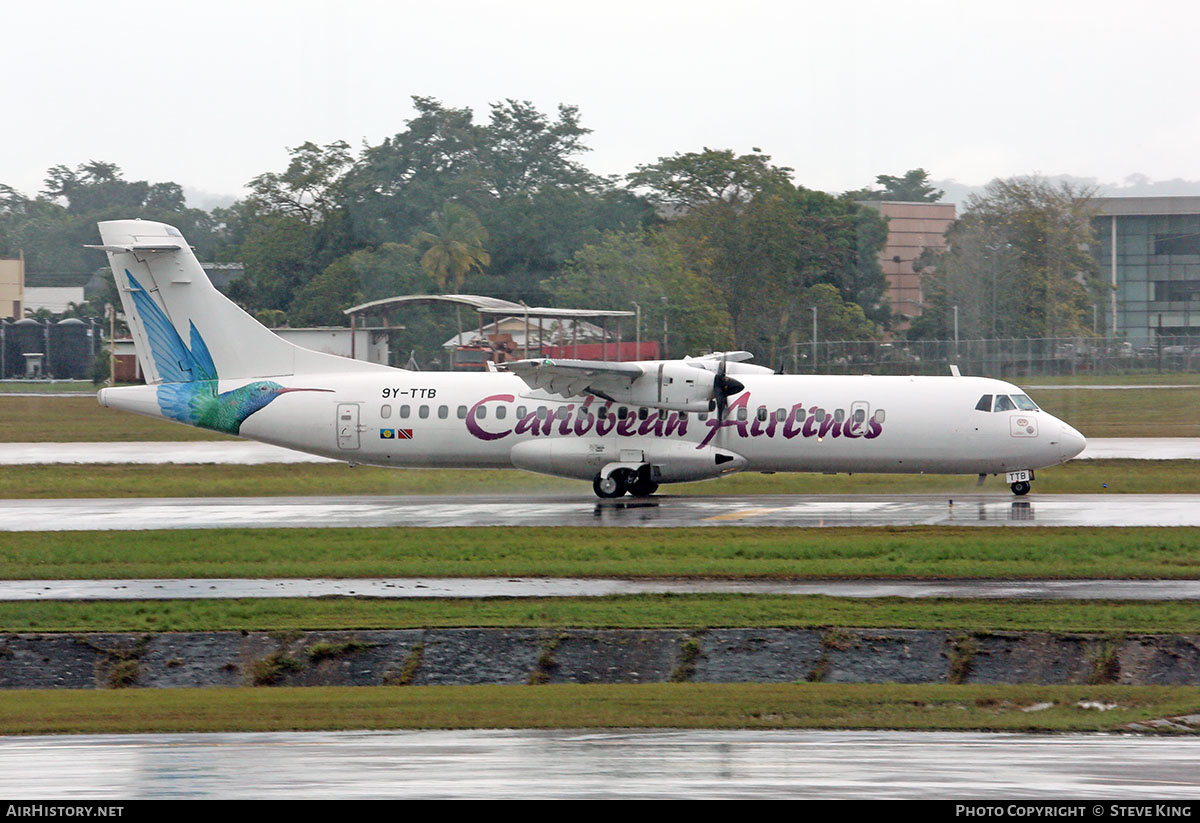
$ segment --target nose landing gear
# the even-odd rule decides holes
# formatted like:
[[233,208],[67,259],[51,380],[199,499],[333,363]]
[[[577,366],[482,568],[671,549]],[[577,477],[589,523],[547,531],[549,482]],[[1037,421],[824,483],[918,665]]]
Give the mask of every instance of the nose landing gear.
[[1031,488],[1031,483],[1034,479],[1034,472],[1031,470],[1021,470],[1023,471],[1008,472],[1006,478],[1014,495],[1018,496],[1022,496],[1028,493]]

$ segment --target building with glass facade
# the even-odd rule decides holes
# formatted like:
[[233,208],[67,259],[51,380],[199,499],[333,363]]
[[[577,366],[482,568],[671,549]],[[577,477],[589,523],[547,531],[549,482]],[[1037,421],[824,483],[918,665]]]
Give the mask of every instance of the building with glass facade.
[[1097,241],[1094,251],[1101,276],[1113,289],[1107,306],[1098,305],[1099,329],[1113,329],[1116,337],[1136,344],[1153,344],[1159,335],[1172,337],[1200,335],[1200,196],[1096,198],[1101,213],[1092,221]]

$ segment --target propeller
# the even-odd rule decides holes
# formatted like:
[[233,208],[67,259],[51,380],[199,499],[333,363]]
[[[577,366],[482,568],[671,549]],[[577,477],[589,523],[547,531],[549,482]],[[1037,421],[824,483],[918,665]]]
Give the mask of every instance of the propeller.
[[727,375],[726,370],[726,358],[722,358],[714,379],[713,390],[718,420],[724,420],[729,396],[735,395],[744,390],[744,385],[739,381]]

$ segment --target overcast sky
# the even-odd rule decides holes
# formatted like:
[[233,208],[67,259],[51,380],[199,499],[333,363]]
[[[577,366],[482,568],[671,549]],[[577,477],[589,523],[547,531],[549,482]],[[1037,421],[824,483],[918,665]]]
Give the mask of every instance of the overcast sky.
[[375,144],[405,127],[412,95],[433,96],[449,106],[469,106],[485,121],[489,102],[515,97],[551,114],[560,102],[579,106],[592,150],[583,160],[597,174],[624,174],[663,155],[711,147],[746,152],[758,146],[808,187],[836,192],[873,183],[875,175],[924,166],[934,178],[977,184],[1013,174],[1067,174],[1115,183],[1136,172],[1154,179],[1200,179],[1200,111],[1194,93],[1199,8],[1187,2],[1013,1],[984,3],[899,0],[844,3],[672,0],[580,2],[451,0],[423,3],[364,0],[43,1],[4,4],[0,16],[5,65],[0,87],[0,181],[31,195],[39,191],[49,166],[103,160],[119,164],[128,179],[173,180],[188,189],[235,197],[254,175],[285,168],[288,148],[307,141]]

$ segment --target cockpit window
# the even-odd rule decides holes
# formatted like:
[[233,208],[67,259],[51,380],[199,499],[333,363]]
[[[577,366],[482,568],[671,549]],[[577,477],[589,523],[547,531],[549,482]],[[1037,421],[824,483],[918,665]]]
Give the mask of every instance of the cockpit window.
[[1011,397],[1021,411],[1035,411],[1039,409],[1034,402],[1027,396],[1022,394],[1016,394]]
[[991,412],[992,394],[986,394],[981,397],[974,409],[986,412]]
[[1012,411],[1016,409],[1016,407],[1010,398],[1006,395],[997,395],[993,409],[994,412]]

